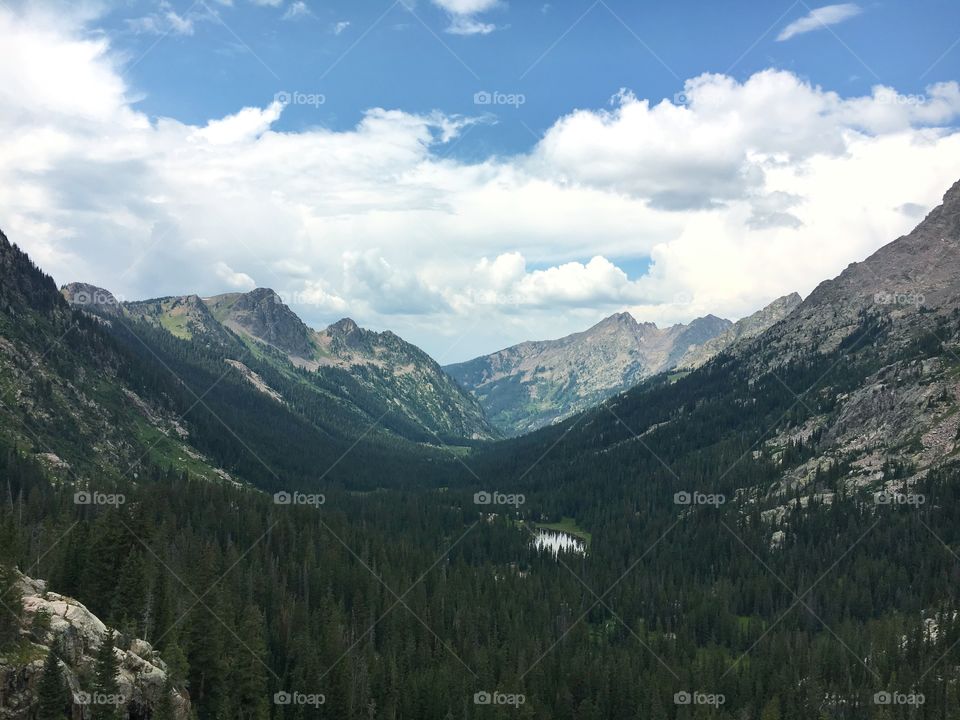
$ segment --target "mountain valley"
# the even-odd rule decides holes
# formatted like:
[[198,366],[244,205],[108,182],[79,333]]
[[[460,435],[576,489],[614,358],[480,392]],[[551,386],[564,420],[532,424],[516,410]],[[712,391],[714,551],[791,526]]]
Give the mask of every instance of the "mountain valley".
[[[820,285],[804,300],[789,295],[737,325],[718,320],[662,331],[617,314],[582,335],[501,355],[526,371],[568,352],[615,362],[618,373],[597,373],[611,384],[639,356],[672,371],[637,375],[634,386],[599,392],[597,404],[519,437],[485,441],[465,391],[450,395],[426,357],[391,333],[371,333],[345,319],[320,332],[308,329],[268,290],[239,295],[118,302],[104,290],[74,284],[59,291],[14,244],[0,243],[0,360],[2,387],[0,561],[2,589],[25,608],[0,622],[5,717],[27,719],[63,626],[37,619],[36,608],[75,602],[116,633],[118,659],[169,670],[170,683],[123,706],[125,717],[214,718],[249,710],[255,718],[286,717],[285,694],[316,698],[316,717],[482,717],[484,691],[524,699],[511,710],[532,718],[688,718],[685,692],[724,699],[705,711],[722,718],[891,718],[879,697],[923,697],[923,717],[957,717],[960,710],[956,577],[960,544],[960,182],[915,230]],[[104,666],[93,642],[82,657],[64,658],[65,676],[83,692],[96,692]],[[369,429],[380,410],[405,401],[416,405]],[[546,531],[568,535],[549,544],[538,541]]]

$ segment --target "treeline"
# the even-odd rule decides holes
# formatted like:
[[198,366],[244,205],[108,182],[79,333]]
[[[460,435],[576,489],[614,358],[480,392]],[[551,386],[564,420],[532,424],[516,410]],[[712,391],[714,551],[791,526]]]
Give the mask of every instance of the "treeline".
[[[960,544],[960,485],[953,473],[935,474],[919,489],[930,500],[921,507],[882,507],[862,497],[792,512],[783,547],[771,546],[771,528],[755,514],[743,515],[731,507],[683,509],[673,505],[669,487],[649,483],[635,505],[622,505],[595,526],[589,557],[542,555],[531,550],[529,530],[504,511],[493,522],[482,521],[469,493],[456,491],[333,493],[321,509],[276,505],[265,495],[157,470],[126,488],[127,504],[110,510],[74,505],[70,485],[54,486],[13,447],[2,452],[3,508],[0,524],[4,563],[50,580],[52,589],[77,597],[114,628],[157,644],[180,688],[190,693],[198,718],[240,717],[423,718],[510,716],[545,718],[725,717],[786,718],[956,717],[956,609],[957,561],[947,548]],[[518,709],[474,706],[473,694],[483,690],[523,694],[527,701]],[[923,693],[923,707],[875,706],[875,692]],[[724,695],[720,708],[676,705],[674,695],[685,691]],[[323,694],[326,703],[317,707],[273,704],[275,692]],[[550,501],[534,492],[519,514],[540,514]]]

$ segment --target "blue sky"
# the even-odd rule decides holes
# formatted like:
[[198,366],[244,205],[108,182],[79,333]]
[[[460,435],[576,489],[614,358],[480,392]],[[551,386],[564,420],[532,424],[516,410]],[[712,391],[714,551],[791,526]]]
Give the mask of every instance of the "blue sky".
[[0,11],[0,227],[59,282],[88,281],[129,299],[274,287],[311,326],[322,327],[347,315],[371,329],[391,329],[447,363],[527,340],[560,337],[622,310],[662,326],[710,314],[737,319],[792,291],[802,294],[916,225],[960,174],[960,4],[943,0],[818,4],[795,2],[428,0],[75,0],[3,0]]
[[[145,94],[136,106],[151,116],[173,116],[185,122],[201,123],[248,105],[262,106],[282,90],[323,96],[325,104],[293,106],[275,127],[293,131],[319,124],[338,130],[354,127],[369,107],[399,108],[416,114],[437,110],[450,114],[477,115],[474,94],[483,91],[525,96],[523,105],[479,108],[496,116],[497,124],[477,127],[451,151],[459,156],[480,157],[492,153],[511,153],[530,147],[558,117],[574,109],[603,107],[621,87],[651,99],[671,98],[683,90],[684,80],[707,72],[729,74],[741,80],[768,67],[783,68],[845,96],[868,94],[878,82],[908,94],[920,94],[931,82],[956,79],[960,48],[947,53],[960,34],[960,4],[946,0],[863,2],[856,17],[778,42],[781,30],[822,4],[761,0],[642,2],[619,0],[555,0],[551,2],[502,2],[474,17],[497,28],[487,34],[459,35],[449,33],[450,13],[426,0],[410,5],[390,0],[306,0],[306,12],[290,18],[290,0],[275,7],[237,0],[228,8],[215,1],[171,0],[164,10],[154,0],[121,3],[98,23],[132,59],[128,72],[134,86]],[[175,31],[161,22],[158,29],[169,34],[135,31],[141,18],[172,11],[191,23],[190,34]]]

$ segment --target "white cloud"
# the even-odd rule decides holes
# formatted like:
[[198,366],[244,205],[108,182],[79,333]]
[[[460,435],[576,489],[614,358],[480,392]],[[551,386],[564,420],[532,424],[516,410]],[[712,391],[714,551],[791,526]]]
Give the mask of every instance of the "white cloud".
[[252,277],[244,273],[235,271],[224,262],[220,261],[212,267],[216,275],[226,286],[232,290],[248,291],[255,288],[256,284]]
[[435,4],[453,14],[468,15],[485,12],[494,8],[499,4],[499,0],[433,0]]
[[189,139],[198,140],[204,140],[210,144],[221,145],[253,140],[267,131],[270,127],[280,116],[283,106],[279,101],[275,101],[265,109],[251,107],[245,108],[237,113],[218,120],[212,120],[203,128],[192,133]]
[[[60,282],[89,280],[130,299],[193,292],[204,295],[261,284],[274,287],[315,327],[349,315],[369,326],[392,329],[449,362],[525,339],[561,336],[624,308],[661,325],[713,312],[734,319],[789,291],[803,292],[911,228],[956,179],[960,165],[960,89],[955,82],[930,86],[922,98],[903,97],[882,86],[863,97],[846,99],[782,71],[764,71],[742,81],[706,74],[686,82],[684,105],[619,94],[608,109],[577,110],[557,120],[527,154],[467,162],[443,156],[473,119],[373,108],[350,130],[278,131],[282,104],[244,108],[200,124],[143,115],[105,39],[65,28],[45,17],[0,12],[0,214],[4,231]],[[620,259],[652,259],[643,277],[628,276]]]
[[784,41],[801,34],[827,28],[859,15],[862,11],[861,7],[854,3],[842,3],[813,9],[805,16],[788,24],[777,37],[777,41]]
[[312,14],[306,3],[302,0],[297,0],[291,4],[284,13],[282,17],[285,20],[291,20],[309,16]]
[[190,36],[195,32],[194,22],[195,18],[204,16],[189,12],[185,15],[180,15],[167,0],[161,0],[158,6],[158,11],[138,18],[133,18],[126,21],[127,28],[132,32],[140,34],[166,35],[170,34]]
[[335,35],[339,35],[345,31],[346,29],[350,27],[351,23],[350,21],[338,21],[333,27],[333,32]]
[[496,30],[496,25],[489,23],[485,23],[468,16],[454,16],[445,32],[457,35],[486,35]]
[[458,35],[486,35],[497,29],[496,25],[478,20],[475,16],[501,6],[500,0],[432,0],[435,5],[445,10],[450,16],[450,23],[445,32]]

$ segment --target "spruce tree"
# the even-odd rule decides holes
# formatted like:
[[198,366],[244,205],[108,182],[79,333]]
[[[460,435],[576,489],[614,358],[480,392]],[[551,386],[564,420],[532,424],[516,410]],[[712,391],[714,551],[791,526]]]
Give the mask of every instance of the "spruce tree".
[[120,716],[119,707],[115,701],[119,698],[119,684],[117,678],[119,671],[119,662],[116,656],[114,636],[112,629],[107,628],[101,636],[101,644],[96,656],[95,667],[94,691],[95,695],[91,711],[91,720],[117,720]]
[[267,699],[266,643],[264,629],[264,619],[259,610],[253,605],[248,605],[243,611],[240,623],[240,634],[245,646],[238,649],[232,686],[236,692],[240,715],[247,720],[265,720],[269,715]]
[[152,720],[175,720],[175,710],[173,702],[174,685],[168,676],[164,683],[160,697],[158,699],[153,711]]
[[37,720],[65,720],[68,716],[69,699],[60,668],[60,663],[55,652],[52,648],[48,653],[37,690],[38,703],[37,714]]
[[22,609],[21,596],[16,581],[15,573],[10,567],[0,566],[0,651],[7,650],[17,643],[19,636],[19,622]]

